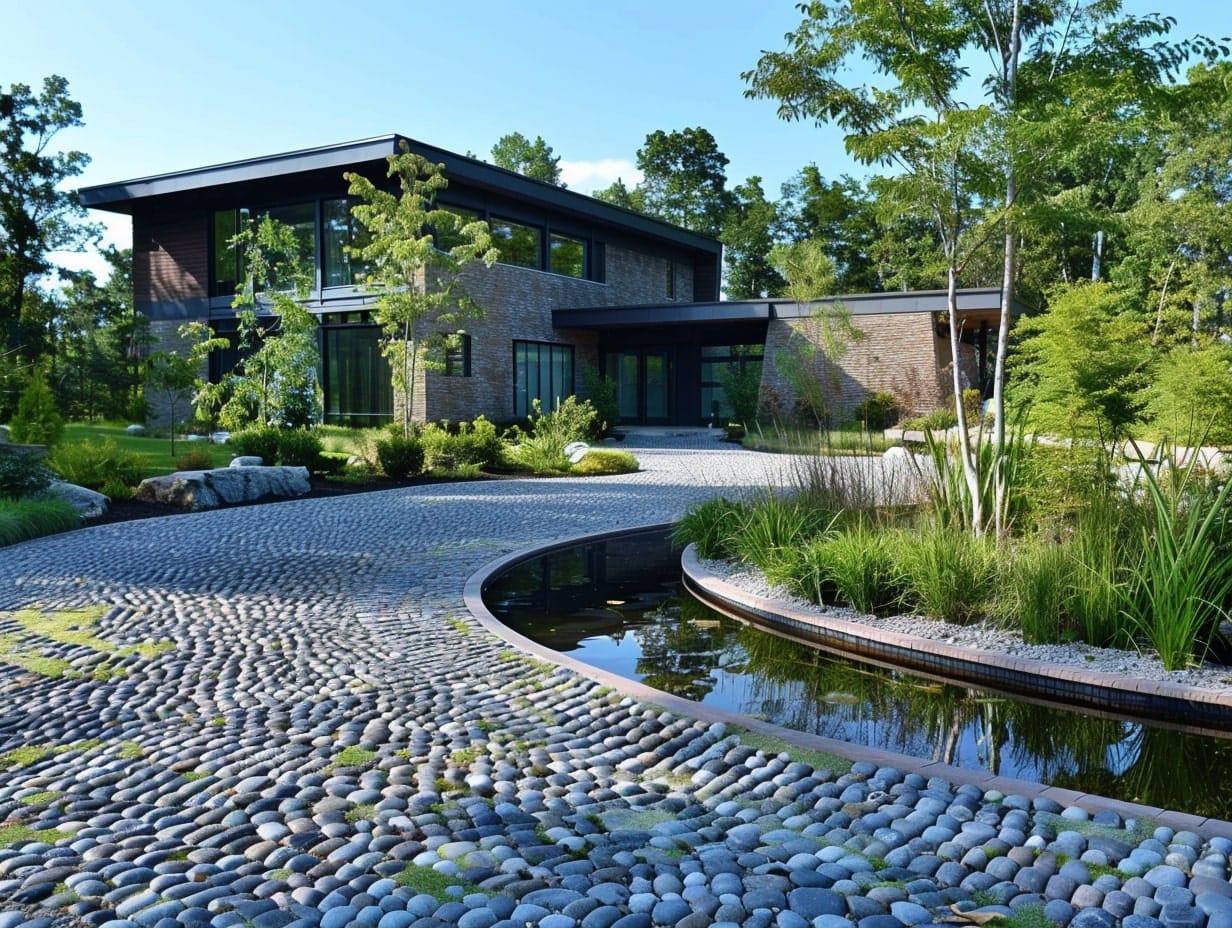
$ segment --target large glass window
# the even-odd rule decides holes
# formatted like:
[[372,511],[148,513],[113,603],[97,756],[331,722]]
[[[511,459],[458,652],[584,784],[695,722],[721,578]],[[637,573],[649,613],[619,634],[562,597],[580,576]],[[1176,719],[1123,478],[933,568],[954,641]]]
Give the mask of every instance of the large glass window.
[[555,273],[577,278],[585,277],[586,248],[583,240],[558,234],[551,233],[549,243],[549,269]]
[[352,202],[344,198],[324,201],[322,205],[322,252],[323,262],[322,283],[324,287],[347,286],[358,286],[365,282],[369,266],[359,256],[348,253],[347,248],[363,248],[370,239],[370,233],[356,221],[351,213]]
[[439,209],[458,217],[459,227],[454,229],[442,224],[435,229],[437,247],[441,250],[448,251],[459,245],[468,243],[467,239],[459,233],[458,228],[481,219],[479,212],[458,207],[448,206],[438,206]]
[[[213,225],[214,247],[212,294],[221,296],[234,294],[245,277],[241,254],[231,243],[232,238],[247,228],[250,219],[259,220],[267,216],[290,227],[296,240],[296,259],[310,268],[316,268],[316,206],[314,201],[270,208],[266,210],[232,209],[215,212]],[[273,281],[275,287],[282,289],[294,289],[294,282],[289,279]]]
[[554,410],[561,400],[574,393],[574,354],[572,346],[548,343],[514,341],[514,416],[526,417],[533,411],[533,401],[538,399],[544,411]]
[[537,269],[542,268],[541,249],[541,229],[493,217],[490,224],[493,242],[500,252],[498,260],[502,263]]
[[381,351],[379,326],[373,325],[327,326],[323,328],[322,359],[324,373],[325,419],[326,423],[353,426],[376,425],[393,419],[393,394],[389,364]]

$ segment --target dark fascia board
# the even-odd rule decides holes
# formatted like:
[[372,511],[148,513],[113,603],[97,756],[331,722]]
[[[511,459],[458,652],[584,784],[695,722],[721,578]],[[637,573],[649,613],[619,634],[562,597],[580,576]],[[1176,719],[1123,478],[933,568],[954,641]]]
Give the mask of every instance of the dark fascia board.
[[[943,313],[948,311],[948,295],[946,290],[931,290],[865,294],[849,294],[803,303],[778,298],[772,301],[772,311],[775,318],[800,318],[808,316],[814,307],[827,306],[840,307],[854,316],[923,313]],[[957,291],[957,307],[959,312],[1001,312],[1001,288],[966,288]],[[1021,313],[1025,307],[1015,302],[1013,309],[1015,314]]]
[[266,180],[290,174],[354,167],[367,162],[377,162],[399,151],[401,144],[431,161],[445,165],[447,177],[465,185],[536,203],[557,211],[579,215],[596,222],[664,240],[681,247],[719,257],[722,246],[717,240],[585,195],[530,178],[499,167],[395,134],[368,139],[266,156],[79,189],[80,202],[88,208],[132,214],[135,201],[160,196],[185,193],[243,182]]
[[671,325],[725,322],[765,321],[772,317],[768,301],[720,301],[691,303],[685,302],[651,305],[614,307],[563,309],[554,310],[552,316],[554,328],[600,328]]
[[[645,326],[715,322],[764,321],[772,318],[787,319],[807,317],[816,306],[840,306],[854,316],[946,312],[948,303],[947,291],[939,290],[868,294],[851,294],[802,303],[785,299],[679,303],[616,307],[562,309],[553,311],[554,327],[604,328],[640,325]],[[960,312],[999,312],[1001,304],[1000,288],[974,288],[958,290],[958,308]],[[1014,310],[1017,315],[1024,308],[1015,302]]]

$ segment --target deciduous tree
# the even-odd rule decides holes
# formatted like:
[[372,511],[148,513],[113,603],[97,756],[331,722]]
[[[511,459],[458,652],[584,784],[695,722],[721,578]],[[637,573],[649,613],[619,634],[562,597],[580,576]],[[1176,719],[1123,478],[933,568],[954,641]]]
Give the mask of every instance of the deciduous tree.
[[729,160],[718,148],[713,135],[706,129],[698,127],[668,132],[657,130],[649,134],[636,156],[637,167],[643,172],[643,181],[636,187],[640,198],[639,208],[648,214],[697,232],[717,237],[723,228],[723,221],[731,202],[731,194],[727,191],[725,170]]
[[23,83],[11,84],[7,92],[0,92],[0,346],[21,344],[18,326],[30,282],[52,270],[50,252],[78,249],[96,238],[96,228],[81,221],[85,214],[73,191],[63,189],[64,182],[82,173],[90,158],[80,151],[54,152],[51,147],[60,130],[83,125],[81,105],[69,97],[67,79],[54,75],[45,78],[40,92]]
[[770,250],[775,246],[775,231],[778,215],[775,205],[766,199],[760,177],[754,176],[734,189],[731,206],[725,217],[720,238],[724,245],[723,259],[726,266],[725,292],[730,299],[742,299],[781,295],[786,282],[769,261]]
[[517,172],[531,178],[559,186],[565,186],[561,181],[560,157],[555,155],[551,147],[538,135],[532,143],[518,131],[501,137],[491,150],[493,163],[503,168]]
[[[370,233],[370,243],[355,250],[372,269],[369,286],[378,295],[375,316],[384,333],[383,350],[391,365],[395,388],[401,396],[403,436],[410,437],[418,368],[423,363],[426,344],[445,337],[461,318],[482,313],[480,307],[468,296],[458,278],[463,269],[479,261],[490,267],[498,258],[487,224],[481,220],[469,221],[455,212],[436,206],[437,195],[448,185],[443,166],[405,150],[389,157],[388,176],[397,179],[400,193],[394,194],[355,172],[346,174],[350,195],[359,200],[352,213]],[[446,249],[437,247],[438,235],[457,243]]]

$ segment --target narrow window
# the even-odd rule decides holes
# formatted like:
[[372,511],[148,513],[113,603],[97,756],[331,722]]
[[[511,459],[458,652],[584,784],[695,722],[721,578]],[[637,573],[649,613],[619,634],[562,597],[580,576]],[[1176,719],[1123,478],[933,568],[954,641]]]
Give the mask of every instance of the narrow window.
[[368,265],[353,250],[367,245],[371,235],[354,218],[351,212],[352,202],[344,198],[324,201],[322,205],[323,283],[324,287],[357,286],[365,282],[368,272]]
[[675,265],[673,261],[666,261],[665,296],[667,300],[674,300],[676,296]]
[[471,335],[459,331],[448,336],[445,344],[444,359],[445,368],[444,372],[445,376],[462,377],[471,377]]

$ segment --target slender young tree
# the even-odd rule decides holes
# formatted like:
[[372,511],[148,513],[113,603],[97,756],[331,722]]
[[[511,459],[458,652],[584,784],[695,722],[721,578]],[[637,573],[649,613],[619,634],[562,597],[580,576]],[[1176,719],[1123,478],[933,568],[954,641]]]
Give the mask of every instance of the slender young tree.
[[[354,250],[372,268],[368,286],[378,294],[375,316],[384,333],[383,352],[390,362],[395,386],[401,396],[403,436],[411,436],[417,373],[427,343],[446,337],[458,320],[483,312],[464,290],[458,275],[476,261],[490,267],[499,257],[486,223],[480,220],[468,221],[457,213],[436,205],[437,195],[448,185],[443,166],[405,150],[388,158],[388,176],[397,180],[399,194],[391,193],[360,174],[346,173],[350,195],[360,200],[351,212],[370,234],[370,241]],[[451,243],[448,249],[437,245]]]

